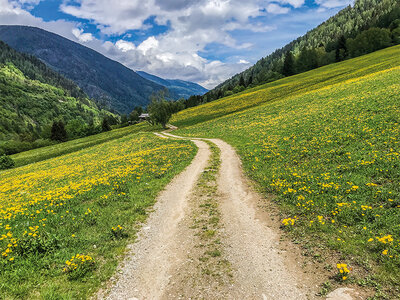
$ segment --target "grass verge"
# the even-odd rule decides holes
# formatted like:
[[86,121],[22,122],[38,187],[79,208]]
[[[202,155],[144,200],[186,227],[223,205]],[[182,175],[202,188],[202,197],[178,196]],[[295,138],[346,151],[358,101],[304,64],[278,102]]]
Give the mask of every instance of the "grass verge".
[[232,276],[229,262],[224,258],[220,234],[221,224],[220,220],[221,216],[218,207],[218,191],[217,178],[220,166],[220,150],[213,142],[206,141],[209,146],[211,151],[211,155],[207,169],[201,175],[197,184],[195,192],[197,201],[197,209],[195,210],[193,228],[196,232],[195,236],[199,236],[200,246],[202,250],[202,254],[199,258],[199,262],[198,266],[202,275],[209,281],[216,281],[215,283],[220,284],[228,278]]

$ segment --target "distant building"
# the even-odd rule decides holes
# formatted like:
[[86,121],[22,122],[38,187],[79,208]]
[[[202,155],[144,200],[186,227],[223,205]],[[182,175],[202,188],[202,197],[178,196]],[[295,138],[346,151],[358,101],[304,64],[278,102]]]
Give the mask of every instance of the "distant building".
[[150,117],[151,116],[147,113],[143,113],[139,116],[139,120],[142,121],[140,122],[148,120]]

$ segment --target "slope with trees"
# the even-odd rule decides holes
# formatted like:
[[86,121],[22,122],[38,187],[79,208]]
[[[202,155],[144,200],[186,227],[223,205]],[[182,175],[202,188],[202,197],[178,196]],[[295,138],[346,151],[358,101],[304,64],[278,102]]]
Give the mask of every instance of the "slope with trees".
[[157,91],[163,89],[163,86],[143,78],[132,70],[115,61],[108,58],[93,50],[55,34],[35,27],[19,26],[0,26],[0,39],[5,42],[16,50],[36,56],[47,64],[53,69],[59,72],[66,77],[72,80],[79,86],[92,98],[97,100],[97,102],[120,113],[130,113],[136,105],[146,106],[149,102],[149,98],[152,93]]
[[[51,128],[54,123],[62,121],[67,124],[66,129],[70,138],[87,135],[102,118],[111,113],[99,109],[76,84],[60,75],[49,68],[42,62],[35,57],[17,52],[4,43],[0,41],[0,153],[11,154],[49,144],[52,133]],[[53,140],[60,140],[58,137]]]
[[[400,3],[396,0],[356,0],[353,6],[348,6],[337,14],[306,34],[258,61],[255,65],[241,73],[234,76],[207,93],[200,99],[191,99],[196,105],[231,95],[248,87],[252,87],[274,81],[283,77],[301,73],[315,68],[373,52],[400,43]],[[190,107],[195,105],[187,105]]]

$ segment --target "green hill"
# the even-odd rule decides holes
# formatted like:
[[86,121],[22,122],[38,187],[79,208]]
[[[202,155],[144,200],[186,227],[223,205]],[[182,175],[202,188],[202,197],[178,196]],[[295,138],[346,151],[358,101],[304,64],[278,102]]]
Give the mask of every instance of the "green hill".
[[[354,59],[282,79],[236,95],[180,112],[174,118],[171,123],[180,127],[176,134],[209,138],[220,138],[233,145],[240,155],[246,172],[258,185],[265,195],[271,195],[280,208],[282,221],[292,218],[295,223],[285,222],[281,225],[313,255],[320,256],[327,250],[337,252],[340,261],[354,267],[349,276],[351,282],[375,288],[378,293],[392,299],[399,296],[399,290],[393,289],[400,280],[400,227],[398,223],[400,216],[400,100],[398,79],[400,75],[400,45]],[[386,289],[379,289],[382,284]]]
[[[87,124],[100,122],[100,118],[109,113],[99,109],[76,84],[53,71],[38,59],[28,55],[19,53],[0,41],[0,151],[10,154],[48,143],[40,139],[48,137],[52,121],[61,119],[66,123],[72,120],[78,120]],[[36,145],[32,145],[35,140]]]
[[206,94],[199,102],[208,102],[233,92],[234,93],[245,87],[259,85],[279,79],[287,75],[283,68],[285,55],[288,51],[294,55],[293,73],[298,73],[343,60],[356,57],[365,54],[393,45],[400,44],[400,5],[397,0],[356,0],[353,6],[347,7],[311,31],[265,57],[259,60],[255,65],[225,81]]

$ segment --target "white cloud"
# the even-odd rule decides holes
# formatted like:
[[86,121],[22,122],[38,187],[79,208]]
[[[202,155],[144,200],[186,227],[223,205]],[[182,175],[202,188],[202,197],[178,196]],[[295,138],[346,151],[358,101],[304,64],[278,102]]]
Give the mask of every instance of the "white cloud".
[[80,42],[85,43],[94,40],[94,38],[92,34],[90,33],[84,33],[84,30],[82,29],[74,28],[72,31],[73,34]]
[[154,16],[157,24],[169,24],[170,28],[166,33],[156,36],[149,37],[138,45],[123,39],[118,40],[115,44],[97,39],[90,33],[85,33],[80,23],[60,20],[49,22],[44,21],[31,15],[29,11],[23,9],[22,5],[27,3],[36,4],[41,0],[20,0],[20,2],[0,0],[0,20],[1,24],[35,26],[61,35],[70,39],[81,43],[111,58],[119,61],[132,69],[141,69],[163,77],[169,78],[173,77],[197,82],[210,88],[245,68],[245,64],[231,63],[226,63],[204,59],[198,53],[211,43],[219,43],[235,49],[247,49],[253,46],[252,42],[239,43],[231,37],[230,32],[237,30],[245,30],[255,32],[265,32],[275,29],[260,23],[253,24],[249,21],[251,17],[261,16],[259,0],[251,0],[245,4],[241,4],[239,0],[151,0],[147,1],[131,0],[112,1],[102,0],[80,0],[78,5],[65,1],[61,8],[64,12],[80,18],[91,20],[105,35],[122,34],[131,29],[140,29],[145,30],[149,25],[144,23],[150,16]]
[[275,1],[280,3],[283,4],[288,4],[294,7],[294,8],[298,8],[304,5],[305,4],[305,0],[277,0],[279,1]]
[[151,36],[141,43],[137,48],[140,51],[145,55],[149,52],[151,51],[152,53],[156,52],[159,46],[159,41],[153,36]]
[[134,43],[122,40],[118,40],[115,45],[115,46],[123,52],[126,52],[131,50],[135,50],[136,49],[136,45],[135,47]]
[[[210,44],[219,44],[238,53],[242,50],[251,51],[255,46],[251,38],[239,41],[234,38],[236,32],[247,31],[258,38],[268,39],[273,35],[260,34],[279,29],[255,18],[267,18],[272,15],[288,13],[292,7],[297,8],[303,6],[306,0],[145,0],[64,0],[60,8],[63,12],[79,18],[86,19],[97,26],[105,40],[96,39],[91,33],[85,33],[81,23],[60,20],[47,22],[33,16],[26,9],[27,4],[37,5],[42,0],[0,0],[0,23],[5,24],[20,24],[40,27],[81,43],[135,70],[143,70],[165,78],[176,78],[193,81],[210,88],[248,67],[249,63],[245,58],[239,60],[238,56],[226,58],[228,62],[206,59],[200,56]],[[126,40],[130,38],[129,30],[139,30],[144,35],[151,25],[145,21],[152,17],[158,25],[168,25],[168,31],[148,38],[138,44]],[[351,0],[314,0],[324,9],[347,4]],[[114,43],[106,40],[109,35],[123,36]],[[267,54],[264,48],[262,55]]]
[[[266,14],[262,12],[264,0],[250,0],[245,2],[238,0],[152,0],[145,1],[133,0],[122,0],[117,2],[108,0],[80,0],[78,4],[66,2],[60,7],[62,11],[77,17],[91,20],[106,35],[119,35],[134,29],[145,30],[148,25],[144,22],[152,16],[158,25],[169,25],[169,30],[163,34],[149,37],[139,45],[119,39],[114,48],[123,52],[123,58],[115,49],[108,46],[107,55],[124,62],[130,67],[140,69],[164,77],[177,77],[181,79],[192,80],[211,87],[219,83],[243,68],[244,64],[218,62],[217,64],[199,56],[198,53],[204,50],[206,46],[212,43],[217,43],[233,49],[247,49],[253,46],[252,42],[238,43],[231,35],[231,31],[242,30],[253,32],[268,32],[276,28],[259,23],[252,23],[251,19]],[[215,70],[211,71],[209,66],[213,66]],[[217,75],[218,71],[223,73]]]
[[348,5],[353,5],[355,0],[315,0],[315,2],[323,8],[331,9],[332,8],[342,7]]
[[14,4],[15,3],[20,6],[24,6],[24,8],[29,10],[32,9],[42,1],[43,0],[14,0]]
[[33,26],[37,27],[56,33],[72,40],[77,41],[76,37],[73,35],[72,30],[76,28],[78,24],[74,22],[68,22],[63,20],[59,20],[55,21],[45,22],[40,18],[34,17],[27,11],[21,8],[22,2],[20,3],[14,1],[0,0],[0,24],[5,25],[22,25]]
[[288,7],[283,7],[274,3],[272,3],[268,5],[266,9],[267,9],[267,12],[274,14],[285,14],[289,12],[290,10],[290,8]]

